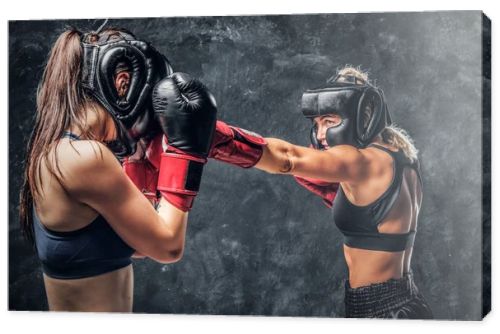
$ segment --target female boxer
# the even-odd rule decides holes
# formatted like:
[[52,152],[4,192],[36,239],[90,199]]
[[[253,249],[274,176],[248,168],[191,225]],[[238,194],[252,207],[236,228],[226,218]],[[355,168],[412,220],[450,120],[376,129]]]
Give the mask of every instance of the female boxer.
[[333,206],[334,222],[344,236],[344,254],[349,272],[349,278],[346,282],[345,301],[346,317],[421,318],[432,318],[432,313],[414,283],[410,267],[413,245],[423,193],[416,148],[405,131],[392,125],[382,91],[371,85],[366,74],[353,67],[346,67],[326,86],[319,89],[307,91],[303,96],[302,107],[304,115],[313,121],[311,137],[313,148],[300,147],[278,139],[270,138],[263,139],[254,134],[218,122],[215,140],[210,156],[243,167],[255,167],[267,172],[294,175],[299,183],[322,198],[329,207]]
[[[145,256],[162,263],[176,262],[182,257],[188,214],[198,189],[215,125],[216,109],[208,93],[200,83],[182,74],[174,74],[165,78],[171,71],[166,59],[147,43],[138,40],[130,33],[121,29],[108,29],[101,32],[84,34],[72,29],[62,33],[53,46],[37,94],[37,116],[27,153],[24,188],[21,195],[20,218],[24,232],[35,244],[41,262],[49,309],[59,311],[105,311],[128,312],[132,310],[133,282],[132,256]],[[153,129],[161,129],[168,136],[168,150],[164,152],[161,133],[134,153],[135,139],[154,133]],[[186,133],[184,122],[189,122],[192,133]],[[126,156],[122,169],[118,157]],[[157,205],[156,211],[148,198]]]

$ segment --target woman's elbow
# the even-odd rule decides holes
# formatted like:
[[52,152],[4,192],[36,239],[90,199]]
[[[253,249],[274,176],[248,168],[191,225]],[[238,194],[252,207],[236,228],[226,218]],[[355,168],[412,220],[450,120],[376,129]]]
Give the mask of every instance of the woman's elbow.
[[156,248],[156,255],[154,258],[157,262],[164,263],[174,263],[179,261],[182,259],[184,251],[185,241],[184,234],[180,235],[170,235],[164,238],[159,243]]
[[164,264],[169,264],[177,262],[181,260],[183,256],[184,250],[184,248],[179,248],[177,249],[171,249],[166,251],[159,255],[159,257],[155,258],[156,261],[161,263]]
[[167,245],[161,248],[154,260],[161,263],[165,264],[174,263],[179,261],[182,259],[184,252],[184,243],[181,244],[183,245]]
[[264,152],[262,157],[258,163],[255,167],[256,167],[268,173],[273,174],[288,174],[292,172],[293,168],[293,161],[295,157],[295,153],[290,144],[284,145],[282,141],[269,139],[268,147],[267,145],[264,149]]

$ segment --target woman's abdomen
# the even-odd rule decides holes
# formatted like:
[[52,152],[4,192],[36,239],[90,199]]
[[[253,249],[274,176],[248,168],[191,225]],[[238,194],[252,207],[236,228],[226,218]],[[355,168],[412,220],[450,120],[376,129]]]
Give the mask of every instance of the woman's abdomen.
[[355,288],[372,284],[384,282],[392,278],[399,279],[402,275],[404,270],[403,265],[405,251],[397,252],[376,251],[352,248],[344,245],[344,253],[349,272],[349,283],[352,288]]
[[54,311],[98,312],[131,312],[133,299],[133,269],[131,264],[125,267],[111,272],[96,276],[79,279],[55,279],[44,275],[44,280],[49,306],[49,310]]

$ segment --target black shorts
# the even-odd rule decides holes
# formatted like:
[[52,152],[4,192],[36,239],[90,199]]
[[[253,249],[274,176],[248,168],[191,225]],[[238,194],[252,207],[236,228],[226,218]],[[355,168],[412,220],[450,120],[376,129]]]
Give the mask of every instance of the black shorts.
[[392,279],[382,283],[373,284],[369,286],[356,288],[351,288],[348,281],[346,281],[345,288],[345,309],[347,318],[382,318],[405,319],[432,319],[433,317],[431,309],[418,290],[414,282],[412,273],[405,274],[401,279]]

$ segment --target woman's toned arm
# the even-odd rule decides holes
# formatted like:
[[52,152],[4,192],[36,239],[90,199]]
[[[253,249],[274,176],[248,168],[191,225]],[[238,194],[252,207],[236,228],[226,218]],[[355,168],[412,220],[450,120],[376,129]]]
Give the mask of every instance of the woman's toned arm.
[[294,145],[282,140],[274,138],[266,138],[267,145],[263,149],[263,153],[261,158],[255,167],[264,171],[275,174],[290,174],[303,177],[315,178],[331,182],[351,182],[355,183],[363,180],[367,177],[370,165],[369,161],[361,150],[349,145],[341,145],[322,151],[310,148]]
[[65,188],[71,196],[77,200],[90,206],[100,213],[123,240],[138,252],[159,262],[168,263],[177,261],[182,257],[188,214],[176,208],[162,198],[158,213],[122,170],[121,166],[113,154],[101,143],[90,141],[79,141],[74,143],[75,153],[70,156],[60,157],[65,160],[60,164]]

